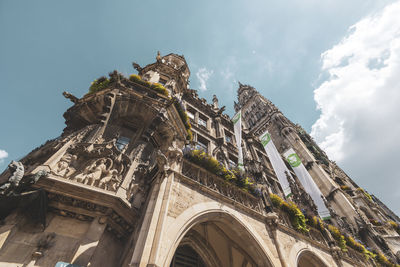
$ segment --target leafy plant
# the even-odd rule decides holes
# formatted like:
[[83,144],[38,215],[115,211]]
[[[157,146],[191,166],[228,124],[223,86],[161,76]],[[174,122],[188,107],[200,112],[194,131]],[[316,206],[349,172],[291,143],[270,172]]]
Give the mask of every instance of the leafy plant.
[[325,229],[325,227],[323,221],[319,218],[315,216],[311,217],[313,218],[307,220],[308,224],[313,227],[321,231],[322,233]]
[[104,76],[101,77],[97,79],[92,82],[90,87],[89,89],[89,93],[87,94],[92,94],[102,90],[108,87],[110,83],[110,80]]
[[230,170],[228,169],[216,159],[201,150],[190,150],[189,152],[185,153],[185,157],[192,162],[201,167],[222,178],[227,182],[235,185],[240,188],[244,191],[249,193],[257,197],[261,197],[261,192],[255,186],[252,178],[247,177],[243,175],[237,170]]
[[396,267],[400,266],[400,265],[396,264],[393,263],[389,261],[385,255],[381,253],[377,253],[377,255],[375,257],[376,262],[377,262],[381,265],[387,267]]
[[341,189],[345,191],[351,190],[350,189],[350,187],[346,185],[344,185],[340,186]]
[[187,131],[187,140],[191,141],[193,138],[193,134],[191,130],[191,125],[189,119],[189,118],[185,109],[179,100],[180,99],[178,99],[174,97],[173,99],[175,108],[176,108],[183,123]]
[[142,79],[139,75],[133,74],[131,76],[130,74],[129,80],[137,83],[141,85],[151,89],[163,95],[168,96],[169,96],[168,90],[165,87],[158,83],[151,83]]
[[334,239],[338,242],[338,246],[343,250],[341,251],[347,251],[346,241],[344,235],[342,235],[342,234],[338,228],[332,225],[328,225],[328,229]]
[[373,202],[372,196],[368,193],[362,188],[357,188],[356,191],[362,192],[367,199],[372,202]]
[[388,223],[391,227],[392,226],[393,229],[397,231],[396,232],[400,235],[400,225],[397,223],[393,221],[388,221]]
[[309,230],[306,223],[307,221],[304,215],[294,202],[291,201],[287,202],[285,201],[277,195],[275,194],[270,194],[271,201],[274,206],[280,209],[288,214],[291,221],[292,226],[297,230],[301,232],[308,232]]

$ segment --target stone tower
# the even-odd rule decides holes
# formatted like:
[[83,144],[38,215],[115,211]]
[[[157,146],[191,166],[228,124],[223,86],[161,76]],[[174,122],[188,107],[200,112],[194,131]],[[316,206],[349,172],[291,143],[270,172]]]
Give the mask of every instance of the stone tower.
[[[234,107],[242,110],[244,127],[242,144],[245,172],[238,170],[238,153],[232,120],[223,112],[225,107],[219,107],[217,96],[209,103],[188,86],[190,72],[184,57],[174,54],[162,56],[158,53],[153,63],[143,67],[132,63],[138,74],[125,77],[116,71],[94,81],[87,94],[80,99],[64,91],[63,95],[73,103],[64,115],[66,126],[59,138],[48,141],[17,162],[13,161],[0,177],[0,266],[76,266],[122,266],[159,267],[202,266],[206,267],[243,266],[247,267],[264,266],[374,266],[378,263],[395,261],[400,237],[396,227],[400,220],[380,202],[363,191],[338,167],[327,159],[325,155],[302,129],[292,123],[271,103],[250,86],[239,85],[239,103]],[[318,218],[314,206],[293,172],[291,183],[293,197],[285,199],[277,177],[258,137],[260,132],[268,128],[281,153],[290,146],[295,148],[309,168],[310,173],[320,187],[334,216],[330,222],[324,223]],[[393,221],[391,225],[371,223],[378,218],[382,221]],[[374,252],[366,252],[365,246],[371,247]],[[352,238],[362,239],[363,244]]]

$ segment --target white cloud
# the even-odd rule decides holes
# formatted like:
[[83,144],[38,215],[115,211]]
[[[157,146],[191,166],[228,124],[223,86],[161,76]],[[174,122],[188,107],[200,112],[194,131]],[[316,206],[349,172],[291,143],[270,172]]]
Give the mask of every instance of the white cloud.
[[197,71],[196,76],[200,83],[200,87],[199,89],[203,91],[207,90],[207,88],[206,84],[208,80],[213,73],[213,70],[207,70],[204,66]]
[[8,153],[4,150],[0,149],[0,163],[1,165],[4,161],[4,159],[8,157]]
[[331,158],[339,162],[360,184],[379,196],[390,206],[400,212],[400,196],[398,192],[400,185],[399,165],[396,159],[400,149],[400,79],[400,1],[387,6],[379,13],[365,18],[349,28],[349,34],[341,42],[322,54],[322,71],[328,73],[330,78],[321,84],[314,92],[314,98],[321,113],[320,117],[312,127],[311,134]]

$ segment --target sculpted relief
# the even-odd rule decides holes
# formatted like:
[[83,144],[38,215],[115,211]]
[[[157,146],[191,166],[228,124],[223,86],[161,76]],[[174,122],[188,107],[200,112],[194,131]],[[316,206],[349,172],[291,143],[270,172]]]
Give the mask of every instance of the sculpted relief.
[[95,144],[81,143],[75,145],[68,149],[66,153],[61,158],[52,168],[52,173],[58,176],[80,183],[111,191],[117,191],[118,188],[130,164],[130,161],[127,156],[123,154],[112,144]]

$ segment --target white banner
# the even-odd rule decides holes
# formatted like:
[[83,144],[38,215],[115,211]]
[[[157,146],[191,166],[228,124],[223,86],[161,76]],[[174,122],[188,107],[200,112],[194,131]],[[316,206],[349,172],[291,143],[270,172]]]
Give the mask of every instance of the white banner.
[[291,147],[289,150],[284,153],[284,155],[288,162],[291,166],[299,179],[306,192],[310,195],[318,209],[319,216],[323,219],[330,219],[330,214],[322,198],[322,195],[318,187],[302,163],[299,157]]
[[268,131],[264,133],[259,137],[262,144],[269,158],[273,168],[280,183],[284,193],[285,197],[288,198],[292,194],[291,191],[287,177],[287,175],[291,177],[291,175],[275,146]]
[[232,120],[234,125],[234,132],[237,146],[238,150],[238,168],[243,171],[244,171],[243,159],[241,141],[242,143],[242,136],[241,117],[241,109],[233,118]]

